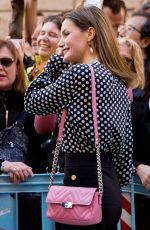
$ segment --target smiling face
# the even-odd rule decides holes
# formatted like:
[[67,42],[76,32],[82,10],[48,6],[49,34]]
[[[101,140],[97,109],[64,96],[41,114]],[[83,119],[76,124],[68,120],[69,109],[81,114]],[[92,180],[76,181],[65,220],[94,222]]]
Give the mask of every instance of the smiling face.
[[38,48],[38,52],[41,57],[45,59],[48,59],[51,55],[55,53],[57,46],[58,48],[58,43],[60,39],[60,31],[57,26],[54,22],[46,22],[42,27],[41,31],[37,39]]
[[89,47],[88,34],[87,30],[85,31],[81,31],[81,29],[75,25],[75,24],[72,20],[68,19],[65,19],[62,25],[61,34],[62,34],[61,39],[59,43],[60,48],[61,46],[63,56],[64,58],[63,60],[66,62],[79,63],[85,63],[89,55]]
[[[11,65],[7,67],[5,66],[0,63],[0,90],[5,91],[11,90],[12,87],[14,82],[15,82],[17,73],[17,67],[15,61],[13,61]],[[1,48],[0,49],[0,59],[5,57],[13,59],[15,58],[13,56],[9,49],[5,46]]]

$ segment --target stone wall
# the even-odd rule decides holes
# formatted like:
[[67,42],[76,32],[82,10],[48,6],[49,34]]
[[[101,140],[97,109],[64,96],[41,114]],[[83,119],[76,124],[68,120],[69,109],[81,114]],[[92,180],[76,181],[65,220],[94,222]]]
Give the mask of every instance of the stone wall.
[[[43,11],[45,15],[54,14],[63,11],[65,11],[73,9],[80,0],[38,0],[38,9],[42,10]],[[8,25],[10,20],[11,14],[11,9],[10,0],[0,0],[0,38],[4,38],[7,36],[8,32]],[[149,2],[149,0],[127,0],[125,1],[128,9],[129,14],[131,13],[133,9],[144,2]]]

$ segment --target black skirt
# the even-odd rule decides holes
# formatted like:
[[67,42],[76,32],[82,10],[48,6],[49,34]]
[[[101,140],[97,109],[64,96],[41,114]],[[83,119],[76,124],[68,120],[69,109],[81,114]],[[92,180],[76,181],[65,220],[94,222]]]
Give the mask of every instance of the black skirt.
[[[63,225],[64,230],[82,229],[97,230],[95,229],[102,230],[115,230],[118,222],[120,218],[122,209],[121,204],[121,192],[119,184],[111,156],[107,154],[101,154],[102,174],[103,182],[103,186],[102,209],[102,221],[100,224],[89,226],[81,226]],[[65,156],[65,160],[64,181],[64,185],[68,186],[91,187],[98,187],[97,176],[97,166],[96,155],[87,153],[86,154],[80,153],[66,153]]]

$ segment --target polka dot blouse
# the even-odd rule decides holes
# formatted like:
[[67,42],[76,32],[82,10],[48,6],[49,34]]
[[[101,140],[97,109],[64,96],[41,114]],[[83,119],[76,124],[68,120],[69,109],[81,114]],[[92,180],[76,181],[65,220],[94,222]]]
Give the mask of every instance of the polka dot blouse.
[[[44,70],[31,84],[25,94],[25,108],[27,112],[41,115],[45,115],[55,113],[59,113],[61,117],[63,108],[67,108],[68,111],[65,123],[65,127],[63,135],[62,151],[69,153],[70,152],[80,152],[82,155],[89,151],[92,155],[96,153],[94,145],[94,132],[92,110],[91,78],[89,66],[86,64],[77,64],[70,66],[64,63],[61,56],[55,54],[48,62]],[[130,105],[129,99],[125,85],[117,78],[112,75],[110,71],[101,64],[97,62],[92,64],[95,75],[96,88],[97,110],[98,126],[100,142],[100,147],[101,153],[108,154],[112,154],[115,167],[119,180],[121,186],[128,183],[133,173],[132,155],[133,147]]]

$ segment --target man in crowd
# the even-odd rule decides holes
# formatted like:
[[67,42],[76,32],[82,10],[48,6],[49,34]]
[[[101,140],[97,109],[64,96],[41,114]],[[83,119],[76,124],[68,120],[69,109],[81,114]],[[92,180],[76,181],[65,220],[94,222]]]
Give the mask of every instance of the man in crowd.
[[118,34],[118,32],[117,31],[119,26],[124,24],[125,22],[126,13],[126,9],[125,2],[121,0],[104,0],[103,5],[103,10],[104,12],[108,17],[109,18],[112,25],[116,34],[117,36]]

